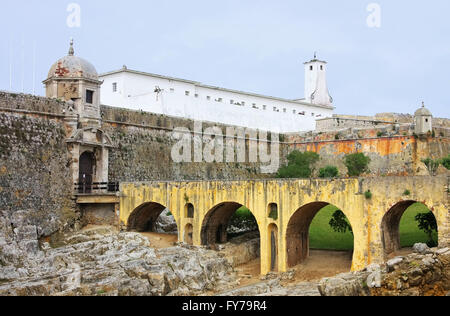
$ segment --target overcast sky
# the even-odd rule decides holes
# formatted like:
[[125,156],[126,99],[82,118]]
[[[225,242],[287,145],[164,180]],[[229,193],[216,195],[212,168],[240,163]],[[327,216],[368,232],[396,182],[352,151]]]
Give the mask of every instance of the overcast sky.
[[[450,0],[417,1],[411,0],[381,1],[347,0],[343,1],[263,0],[179,0],[142,1],[86,0],[75,1],[53,0],[17,0],[0,2],[0,25],[2,32],[0,48],[0,90],[10,90],[10,64],[12,55],[12,91],[24,91],[31,94],[34,86],[38,95],[45,94],[42,83],[52,63],[67,54],[70,37],[75,38],[75,54],[90,61],[100,73],[119,69],[125,64],[131,69],[199,81],[206,84],[291,99],[303,97],[304,72],[303,62],[310,60],[316,50],[319,58],[328,61],[328,85],[339,114],[371,115],[382,112],[413,113],[424,100],[435,116],[449,117],[450,91]],[[76,27],[77,20],[67,10],[70,3],[77,3],[81,9],[80,27]],[[381,10],[379,27],[373,27],[377,22],[377,10],[369,12],[367,8],[370,3],[376,3]],[[33,85],[33,50],[36,54],[35,80]]]

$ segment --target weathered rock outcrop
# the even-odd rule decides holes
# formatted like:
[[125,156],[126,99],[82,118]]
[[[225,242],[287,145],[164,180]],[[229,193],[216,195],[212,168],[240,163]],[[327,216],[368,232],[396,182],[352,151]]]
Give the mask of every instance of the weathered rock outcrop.
[[247,263],[260,257],[260,239],[259,232],[253,232],[238,237],[233,239],[228,243],[224,245],[220,245],[220,251],[232,266],[235,267]]
[[178,232],[177,224],[174,218],[170,213],[169,210],[164,210],[158,218],[156,224],[155,222],[156,230],[159,233],[177,234]]
[[372,265],[363,271],[355,273],[342,274],[332,278],[325,279],[320,282],[319,289],[323,296],[442,296],[447,295],[450,291],[450,248],[425,250],[423,247],[414,247],[421,250],[422,254],[416,253],[403,257],[398,257],[389,261],[384,265]]
[[[236,283],[230,264],[215,252],[200,248],[181,246],[159,250],[151,248],[148,240],[137,233],[117,233],[106,230],[94,230],[74,235],[67,238],[63,247],[53,249],[45,242],[42,251],[38,248],[36,237],[31,230],[17,232],[16,235],[26,238],[32,238],[33,243],[24,242],[14,245],[15,249],[10,251],[11,257],[2,258],[2,265],[0,269],[0,295],[23,296],[52,295],[56,296],[103,295],[137,296],[196,295],[209,291],[220,289],[227,289]],[[2,255],[6,244],[2,239]]]

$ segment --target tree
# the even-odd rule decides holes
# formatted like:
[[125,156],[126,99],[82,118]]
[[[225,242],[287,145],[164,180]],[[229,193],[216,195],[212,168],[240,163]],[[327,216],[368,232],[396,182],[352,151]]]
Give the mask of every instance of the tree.
[[277,177],[280,178],[310,178],[314,171],[313,166],[320,158],[319,154],[312,152],[304,152],[294,151],[288,155],[288,165],[281,168],[278,172]]
[[254,216],[249,209],[245,207],[242,207],[236,211],[231,218],[229,222],[229,233],[243,232],[258,231],[258,225],[256,220]]
[[345,156],[344,163],[346,166],[348,170],[348,175],[353,177],[354,176],[359,176],[369,171],[369,170],[368,166],[371,161],[370,157],[365,156],[363,153],[355,153],[357,154],[352,154]]
[[337,167],[333,166],[326,166],[325,168],[321,168],[319,172],[319,177],[322,178],[335,178],[339,176],[339,171]]
[[437,232],[438,229],[437,224],[436,218],[432,212],[427,212],[429,213],[421,213],[416,215],[415,219],[418,223],[418,226],[420,230],[424,231],[427,235],[429,240],[426,244],[430,247],[436,247],[437,245],[433,238],[433,232]]
[[332,216],[332,218],[329,223],[329,224],[334,231],[340,233],[345,233],[349,231],[353,234],[352,228],[347,219],[345,215],[341,210],[337,210]]

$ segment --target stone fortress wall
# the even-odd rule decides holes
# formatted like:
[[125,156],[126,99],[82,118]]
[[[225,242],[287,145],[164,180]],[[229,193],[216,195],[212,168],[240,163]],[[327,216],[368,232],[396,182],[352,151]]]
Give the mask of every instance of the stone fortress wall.
[[[342,115],[336,115],[332,118],[317,120],[317,130],[305,133],[294,133],[286,134],[285,138],[288,148],[287,153],[293,150],[318,152],[321,158],[316,169],[329,165],[338,166],[341,175],[346,175],[346,168],[343,162],[344,155],[358,152],[362,152],[371,157],[370,174],[374,176],[401,175],[428,175],[429,173],[422,161],[427,158],[438,159],[445,157],[450,153],[450,120],[443,118],[433,118],[433,133],[426,135],[415,135],[414,120],[413,115],[390,113],[382,113],[373,117]],[[439,172],[449,174],[444,169]]]
[[[57,100],[34,96],[0,92],[0,209],[13,213],[22,214],[38,228],[40,236],[47,236],[73,224],[79,220],[81,211],[73,199],[72,160],[66,142],[70,129],[66,123],[65,111],[68,104]],[[258,179],[269,177],[260,173],[260,165],[253,163],[173,163],[170,154],[175,141],[171,136],[175,127],[186,127],[193,131],[194,121],[124,109],[102,106],[102,130],[109,135],[115,145],[109,152],[109,181],[127,182],[165,180],[177,181],[222,179],[227,180]],[[352,129],[336,131],[281,135],[280,153],[282,163],[293,149],[317,151],[322,157],[318,167],[329,164],[338,165],[342,175],[347,174],[341,158],[346,154],[361,151],[366,153],[373,159],[370,167],[372,175],[427,175],[427,170],[420,160],[429,157],[436,159],[447,156],[450,152],[450,140],[446,133],[443,137],[438,133],[433,137],[413,137],[410,130],[396,129],[389,125],[382,136],[378,136],[379,129]],[[225,135],[227,126],[204,122],[203,127],[219,126]],[[449,120],[441,120],[447,124]]]
[[[37,227],[39,237],[45,237],[78,223],[83,214],[90,213],[88,206],[77,206],[74,199],[74,185],[71,167],[73,163],[66,141],[72,130],[67,123],[65,114],[68,104],[59,100],[28,95],[0,92],[0,210],[8,211],[8,216],[16,216],[29,224]],[[102,128],[111,138],[116,146],[110,150],[109,161],[109,181],[191,180],[210,179],[247,179],[268,177],[259,173],[259,164],[251,163],[224,163],[219,165],[208,163],[174,163],[171,158],[171,149],[175,142],[171,137],[173,129],[177,127],[186,127],[193,131],[193,121],[141,112],[103,106],[101,110],[104,118]],[[111,206],[101,212],[110,214]],[[217,124],[205,123],[204,128]],[[227,126],[221,126],[224,133]]]

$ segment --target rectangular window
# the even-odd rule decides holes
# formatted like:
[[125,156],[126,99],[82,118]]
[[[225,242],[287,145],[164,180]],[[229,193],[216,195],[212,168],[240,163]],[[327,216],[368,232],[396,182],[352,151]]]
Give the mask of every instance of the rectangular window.
[[195,98],[198,98],[199,96],[199,94],[195,94]]
[[113,92],[117,92],[117,83],[116,82],[112,84],[112,88]]
[[287,109],[285,107],[283,110],[284,113],[287,113]]
[[241,106],[245,106],[245,102],[240,103],[243,105]]
[[207,96],[207,100],[211,100],[211,97],[209,96]]
[[234,100],[230,100],[230,104],[234,104]]
[[86,103],[91,104],[93,104],[94,91],[90,90],[86,90]]
[[185,91],[185,95],[188,96],[190,95],[190,92],[189,91]]
[[263,105],[263,110],[266,110],[267,109],[267,105]]
[[170,88],[170,93],[174,93],[175,91],[175,89],[174,88]]

